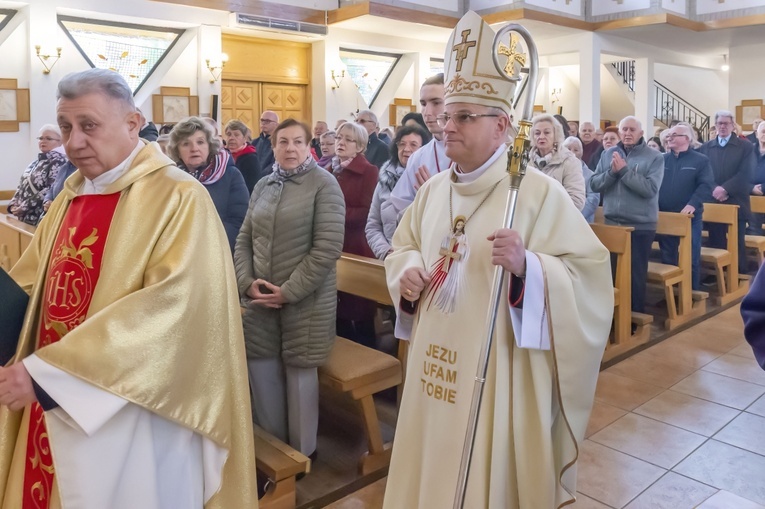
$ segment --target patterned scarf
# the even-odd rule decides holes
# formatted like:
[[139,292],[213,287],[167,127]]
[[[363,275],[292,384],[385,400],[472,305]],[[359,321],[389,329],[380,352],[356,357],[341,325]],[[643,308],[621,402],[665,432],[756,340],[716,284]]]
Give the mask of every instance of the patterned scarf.
[[390,161],[384,164],[380,172],[379,181],[382,187],[392,192],[393,189],[403,173],[405,169],[403,166],[394,167]]
[[339,156],[335,155],[332,159],[332,172],[336,177],[346,168],[350,165],[354,158],[349,159],[345,161],[341,161]]
[[221,150],[206,167],[200,167],[194,170],[189,169],[181,162],[179,167],[196,178],[201,184],[208,186],[213,184],[221,179],[225,172],[226,167],[231,156],[229,154],[226,150]]
[[273,168],[273,174],[274,179],[283,182],[290,179],[311,169],[312,165],[315,161],[311,155],[309,155],[304,162],[294,169],[290,170],[285,170],[280,167],[278,163],[274,163]]

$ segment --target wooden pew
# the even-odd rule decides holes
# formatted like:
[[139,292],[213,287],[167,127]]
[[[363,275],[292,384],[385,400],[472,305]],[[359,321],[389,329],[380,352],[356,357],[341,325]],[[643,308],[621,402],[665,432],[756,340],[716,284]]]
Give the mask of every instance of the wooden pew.
[[[654,262],[648,262],[648,282],[659,285],[663,288],[667,305],[668,315],[665,325],[666,330],[672,330],[694,318],[701,316],[706,313],[706,300],[709,294],[705,292],[692,292],[692,285],[691,220],[690,216],[678,213],[666,212],[659,212],[656,234],[679,237],[678,260],[678,266]],[[675,290],[679,296],[675,300]]]
[[703,217],[704,222],[718,223],[727,225],[727,249],[702,247],[701,254],[702,264],[713,267],[716,276],[718,293],[714,298],[716,304],[724,305],[743,297],[747,293],[749,284],[748,279],[739,280],[737,222],[738,206],[721,204],[705,203]]
[[[325,364],[319,368],[319,380],[322,385],[333,390],[347,394],[357,403],[363,420],[369,449],[360,460],[359,469],[363,476],[390,465],[391,445],[383,443],[379,422],[374,402],[373,395],[388,388],[396,387],[403,382],[402,363],[395,357],[341,337],[337,337],[330,356]],[[386,282],[384,265],[378,260],[347,254],[343,254],[337,265],[337,290],[373,300],[384,305],[392,305]]]
[[[614,317],[612,333],[603,356],[604,362],[623,354],[650,340],[651,323],[654,319],[649,315],[631,312],[631,232],[633,228],[629,227],[613,226],[595,223],[590,226],[603,244],[611,253],[616,255],[616,269],[614,277]],[[633,321],[636,325],[636,331],[632,335],[631,328]]]
[[265,489],[265,493],[259,502],[259,508],[264,509],[294,509],[296,505],[296,476],[300,474],[310,472],[310,459],[281,441],[258,426],[254,424],[254,435],[256,459],[256,468],[266,476],[268,480]]
[[34,234],[36,228],[18,220],[14,216],[7,214],[0,214],[0,266],[7,271],[17,262],[21,255],[29,245]]
[[7,214],[7,204],[12,198],[15,193],[15,190],[0,190],[0,214]]
[[[758,266],[761,266],[765,260],[765,236],[755,235],[745,235],[745,243],[747,248],[755,250]],[[765,196],[760,196],[752,195],[750,198],[750,205],[752,213],[758,213],[765,214]]]

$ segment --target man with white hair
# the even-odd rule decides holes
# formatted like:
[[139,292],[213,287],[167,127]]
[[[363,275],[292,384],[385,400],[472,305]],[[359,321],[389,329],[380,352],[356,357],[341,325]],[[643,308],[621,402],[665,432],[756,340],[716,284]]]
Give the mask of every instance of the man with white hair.
[[[407,376],[396,432],[384,504],[384,509],[452,508],[481,345],[488,331],[482,326],[489,312],[492,276],[497,264],[508,272],[501,289],[503,303],[499,310],[466,492],[465,507],[494,509],[553,508],[573,503],[576,492],[576,462],[592,404],[599,366],[610,326],[613,295],[607,250],[600,244],[561,185],[529,166],[520,189],[513,229],[504,228],[504,211],[509,189],[506,146],[515,84],[498,75],[492,61],[493,29],[471,10],[460,20],[445,48],[445,112],[438,116],[448,155],[455,164],[426,181],[407,210],[393,238],[393,251],[385,261],[389,289],[402,317],[410,318],[397,324],[398,337],[412,337]],[[483,82],[481,87],[464,87],[464,83]]]
[[357,114],[356,122],[362,126],[368,132],[368,141],[366,151],[363,153],[367,160],[379,169],[390,158],[388,145],[379,138],[377,132],[379,125],[377,117],[371,110],[363,110]]
[[[745,239],[747,223],[750,212],[750,200],[749,196],[752,186],[751,182],[756,164],[754,145],[736,136],[734,132],[735,122],[733,114],[729,111],[723,110],[715,113],[716,137],[701,146],[698,150],[710,159],[715,181],[711,202],[738,205],[738,253],[739,269],[742,273],[747,271],[747,265]],[[726,225],[710,224],[706,227],[709,232],[709,242],[711,247],[726,249]]]
[[[663,154],[664,162],[664,175],[659,193],[659,211],[676,212],[691,216],[692,289],[701,291],[700,280],[700,260],[702,228],[703,202],[710,200],[714,181],[710,163],[707,157],[691,148],[694,140],[694,133],[686,123],[680,123],[666,131],[667,153]],[[662,263],[678,266],[678,255],[679,237],[659,235],[657,239],[661,250]]]
[[650,148],[644,142],[642,125],[635,116],[626,116],[619,124],[620,142],[615,146],[603,152],[597,165],[595,173],[590,180],[592,190],[602,194],[605,219],[606,224],[634,227],[631,237],[631,285],[632,311],[645,312],[645,293],[647,277],[648,259],[655,234],[658,217],[658,192],[662,181],[664,162],[661,153]]
[[601,143],[595,138],[595,125],[591,122],[583,122],[579,129],[579,137],[582,143],[583,149],[582,161],[589,161],[592,157],[601,147]]
[[6,508],[46,508],[75,507],[125,509],[213,509],[257,507],[251,413],[236,277],[226,236],[208,192],[196,179],[176,167],[155,144],[139,139],[141,123],[129,86],[118,73],[101,68],[66,75],[58,85],[57,117],[67,155],[78,169],[52,204],[29,246],[9,275],[31,296],[14,359],[0,370],[0,506]]
[[594,173],[582,159],[582,144],[580,139],[572,136],[570,136],[563,141],[563,147],[571,151],[579,159],[580,159],[585,186],[586,195],[585,204],[581,212],[589,224],[593,223],[595,212],[599,204],[600,199],[600,195],[592,190],[589,180]]
[[746,138],[757,147],[759,143],[757,136],[757,132],[759,124],[763,122],[763,118],[756,118],[752,123],[752,131]]

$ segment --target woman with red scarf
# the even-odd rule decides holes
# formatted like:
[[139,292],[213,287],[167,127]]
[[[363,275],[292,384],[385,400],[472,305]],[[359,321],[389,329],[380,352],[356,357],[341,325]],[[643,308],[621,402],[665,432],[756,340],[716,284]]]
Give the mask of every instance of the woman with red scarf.
[[248,126],[239,120],[230,120],[224,129],[227,147],[234,159],[234,162],[244,178],[247,187],[248,193],[252,193],[255,185],[262,177],[271,173],[272,168],[261,168],[256,154],[256,150],[254,146],[250,145],[251,136],[251,132]]
[[170,135],[170,140],[167,148],[169,157],[176,161],[179,167],[197,179],[208,190],[225,229],[232,253],[235,242],[248,208],[249,196],[244,178],[237,168],[228,152],[222,148],[220,142],[209,125],[200,117],[191,117],[175,125]]

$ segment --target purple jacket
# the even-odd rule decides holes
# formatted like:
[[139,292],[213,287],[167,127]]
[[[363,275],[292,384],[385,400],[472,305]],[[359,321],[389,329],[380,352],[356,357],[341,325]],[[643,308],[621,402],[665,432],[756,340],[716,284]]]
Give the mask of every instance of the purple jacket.
[[764,264],[760,269],[752,282],[748,293],[744,298],[741,304],[740,310],[744,323],[744,334],[747,341],[752,347],[756,360],[761,367],[765,370],[765,274],[763,270]]

